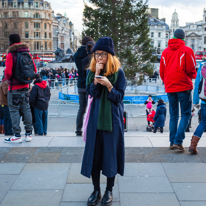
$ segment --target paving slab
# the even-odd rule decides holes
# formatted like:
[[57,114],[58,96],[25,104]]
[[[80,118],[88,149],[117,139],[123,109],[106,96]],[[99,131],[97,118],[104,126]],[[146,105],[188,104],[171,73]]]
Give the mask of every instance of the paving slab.
[[180,202],[180,205],[183,206],[206,206],[206,202],[204,202],[198,201],[200,202]]
[[0,175],[0,204],[10,189],[15,180],[16,180],[17,176],[18,175]]
[[35,153],[30,159],[28,162],[31,163],[56,163],[58,161],[60,154],[61,153]]
[[172,183],[172,186],[176,194],[179,201],[206,201],[206,183]]
[[147,163],[163,162],[173,163],[174,161],[172,158],[171,154],[154,154],[156,155],[152,154],[143,154],[144,161]]
[[164,163],[162,164],[168,177],[171,183],[172,182],[179,182],[177,183],[184,182],[188,182],[186,183],[192,182],[196,183],[198,182],[203,183],[201,182],[206,182],[206,164],[202,163],[174,163],[172,164],[168,163]]
[[66,154],[60,154],[60,155],[57,162],[60,163],[81,163],[83,158],[83,155],[79,155],[75,154],[74,155]]
[[42,189],[64,189],[66,182],[70,166],[70,164],[68,163],[57,163],[59,164],[51,163],[28,163],[24,168],[23,170],[12,187],[12,190],[21,190]]
[[84,147],[72,147],[66,148],[64,147],[61,154],[66,154],[70,155],[68,154],[75,155],[73,154],[83,155],[84,153]]
[[[68,202],[72,201],[73,202],[85,202],[85,206],[87,201],[89,196],[90,196],[94,189],[92,184],[66,184],[66,185],[63,196],[62,201],[64,202]],[[118,202],[119,200],[119,191],[118,184],[115,184],[115,186],[113,189],[113,200],[114,202]],[[101,184],[100,186],[101,188],[101,193],[103,197],[106,188],[106,184]]]
[[147,137],[148,136],[142,136],[138,137],[140,136],[136,137],[135,136],[133,137],[129,137],[125,138],[125,147],[152,147],[152,145],[150,141]]
[[142,147],[126,147],[125,150],[125,154],[142,154]]
[[84,144],[82,137],[81,138],[77,137],[71,137],[67,136],[65,137],[59,136],[55,136],[51,141],[48,146],[51,147],[83,147],[85,146],[85,142]]
[[161,164],[159,163],[149,163],[151,164],[143,163],[137,163],[139,164],[133,163],[126,163],[125,166],[124,177],[130,177],[128,176],[138,177],[166,177],[166,174]]
[[122,206],[179,206],[179,203],[174,193],[168,194],[160,193],[156,194],[148,193],[120,193],[120,201]]
[[[67,183],[82,184],[92,184],[92,179],[90,178],[84,177],[86,176],[81,175],[81,168],[82,164],[80,163],[72,163],[70,168],[68,177],[67,182]],[[106,176],[105,176],[101,174],[100,181],[102,183],[106,183],[107,181],[107,180]],[[117,179],[118,179],[116,176],[115,180],[116,184],[118,182]]]
[[120,192],[125,192],[129,193],[136,192],[147,192],[164,193],[168,193],[173,192],[173,190],[170,184],[170,183],[166,177],[123,177],[119,176],[118,178],[119,188]]
[[24,155],[29,154],[34,154],[37,149],[37,146],[36,148],[30,147],[25,148],[21,148],[17,147],[19,148],[11,148],[7,154],[11,154],[9,155],[14,154],[26,154]]
[[40,147],[36,149],[35,154],[41,153],[39,154],[46,153],[51,153],[49,154],[54,153],[61,153],[64,148],[62,147]]
[[64,190],[28,190],[24,191],[9,191],[2,203],[1,206],[57,206],[60,204],[63,191]]
[[0,159],[1,163],[27,163],[32,156],[32,154],[6,154]]
[[125,162],[135,162],[136,163],[145,162],[142,154],[126,154],[125,157]]
[[21,172],[25,165],[25,163],[0,163],[0,175],[17,175]]
[[172,155],[171,153],[172,158],[175,163],[202,163],[202,161],[199,155],[192,155],[188,152],[188,148],[187,147],[185,152],[183,152],[175,150],[174,150]]

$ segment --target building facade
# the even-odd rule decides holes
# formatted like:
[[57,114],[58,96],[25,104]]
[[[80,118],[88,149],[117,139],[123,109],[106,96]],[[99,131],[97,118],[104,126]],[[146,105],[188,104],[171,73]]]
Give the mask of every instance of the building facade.
[[8,47],[8,40],[9,34],[13,33],[17,33],[21,36],[21,41],[29,44],[31,54],[38,53],[42,53],[42,52],[50,54],[53,53],[53,32],[52,23],[53,21],[51,5],[46,1],[38,0],[32,1],[34,0],[0,0],[0,53],[4,53]]
[[164,49],[168,46],[168,42],[170,38],[170,33],[169,26],[163,21],[157,19],[153,17],[150,17],[148,23],[150,30],[150,37],[152,40],[152,42],[151,43],[156,53],[161,54]]
[[206,9],[204,9],[203,13],[203,17],[202,32],[202,40],[203,50],[206,51]]
[[203,50],[202,37],[202,21],[194,23],[186,23],[186,26],[182,27],[179,27],[185,31],[186,41],[185,39],[185,44],[191,48],[192,48],[194,52],[198,51],[202,51]]
[[176,8],[173,14],[172,13],[171,25],[170,30],[171,28],[171,38],[173,38],[174,32],[175,30],[179,28],[179,19],[177,11],[176,13]]

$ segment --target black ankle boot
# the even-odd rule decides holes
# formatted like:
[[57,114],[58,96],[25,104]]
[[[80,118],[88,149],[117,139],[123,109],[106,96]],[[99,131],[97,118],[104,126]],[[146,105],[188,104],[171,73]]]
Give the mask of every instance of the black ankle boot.
[[113,200],[113,196],[111,191],[106,190],[104,195],[102,199],[101,205],[104,206],[108,206],[112,205]]
[[163,133],[163,128],[160,128],[160,133]]
[[93,206],[97,205],[99,201],[101,198],[101,192],[97,190],[94,190],[92,194],[90,196],[87,203],[88,206]]
[[157,129],[155,128],[154,127],[153,133],[156,133]]

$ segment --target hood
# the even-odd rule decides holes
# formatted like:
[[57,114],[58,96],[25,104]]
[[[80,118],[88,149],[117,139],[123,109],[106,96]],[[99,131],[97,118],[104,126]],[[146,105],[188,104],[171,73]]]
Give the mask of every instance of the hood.
[[203,78],[206,78],[206,66],[203,66],[201,70],[201,75],[202,73]]
[[15,51],[28,52],[29,52],[29,45],[25,43],[17,43],[12,45],[7,49],[7,53]]
[[47,81],[41,81],[43,80],[39,81],[36,80],[34,83],[36,85],[40,87],[41,89],[45,89],[47,86]]
[[179,39],[170,39],[168,43],[168,45],[169,49],[174,51],[178,49],[183,46],[185,46],[185,42],[183,40]]
[[80,46],[82,47],[78,48],[77,52],[75,54],[76,58],[78,58],[82,59],[88,55],[86,50],[86,46]]
[[164,103],[162,104],[156,105],[161,108],[165,108],[165,104]]

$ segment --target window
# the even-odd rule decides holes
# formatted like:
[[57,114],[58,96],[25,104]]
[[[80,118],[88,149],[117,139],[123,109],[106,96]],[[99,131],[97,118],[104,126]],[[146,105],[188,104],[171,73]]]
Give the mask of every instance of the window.
[[12,11],[12,16],[14,17],[18,17],[19,15],[18,11],[14,11],[13,13]]
[[161,41],[158,41],[158,46],[160,49],[161,45]]
[[46,17],[46,12],[45,14],[45,19]]
[[36,42],[34,42],[34,50],[36,50]]
[[16,6],[16,2],[13,3],[14,7],[15,9],[17,5]]
[[24,4],[24,7],[28,7],[28,3],[26,1]]
[[151,32],[151,37],[154,37],[154,32]]
[[206,37],[204,37],[204,44],[206,44]]
[[205,30],[206,32],[206,28],[205,26]]
[[25,32],[25,38],[29,38],[29,32]]
[[166,38],[168,38],[168,33],[166,33]]
[[154,49],[154,41],[151,41],[151,45]]
[[49,38],[53,38],[51,36],[51,33],[49,33]]
[[191,40],[194,45],[195,41],[195,40],[193,39]]
[[40,38],[40,32],[34,32],[34,38]]
[[25,29],[28,29],[28,22],[25,22]]
[[37,50],[39,50],[39,46],[40,46],[39,42],[37,42]]
[[161,37],[161,32],[158,32],[158,37]]
[[60,38],[61,42],[64,42],[64,36],[61,36]]
[[18,25],[17,22],[14,22],[14,29],[17,29]]
[[9,37],[9,33],[7,32],[5,32],[4,35],[5,38],[8,38]]
[[47,34],[46,31],[44,37],[47,38]]
[[64,49],[64,43],[61,43],[61,49]]
[[8,27],[7,23],[5,23],[4,28],[7,29]]
[[28,12],[24,12],[24,17],[29,17]]
[[38,2],[36,2],[36,8],[38,8]]
[[34,28],[37,28],[35,29],[40,28],[40,23],[34,23]]
[[44,28],[47,29],[47,25],[48,24],[44,23]]
[[205,23],[206,21],[206,16],[205,18]]
[[7,18],[9,17],[8,12],[4,12],[4,17]]
[[47,50],[47,42],[45,42],[45,50]]
[[49,24],[49,30],[51,30],[51,24]]
[[33,17],[36,18],[40,18],[40,16],[37,12],[36,15],[35,13]]

